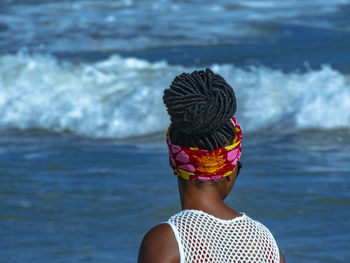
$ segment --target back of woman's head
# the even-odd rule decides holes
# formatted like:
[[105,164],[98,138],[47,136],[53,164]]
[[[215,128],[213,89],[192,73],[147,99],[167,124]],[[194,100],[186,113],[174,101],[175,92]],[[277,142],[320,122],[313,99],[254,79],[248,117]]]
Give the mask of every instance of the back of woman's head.
[[171,119],[170,138],[173,144],[189,147],[196,147],[207,150],[214,150],[222,147],[232,142],[235,135],[235,131],[230,119],[236,111],[236,100],[234,92],[230,85],[218,74],[213,73],[209,68],[204,71],[195,71],[190,74],[183,73],[175,77],[169,88],[164,91],[163,99]]

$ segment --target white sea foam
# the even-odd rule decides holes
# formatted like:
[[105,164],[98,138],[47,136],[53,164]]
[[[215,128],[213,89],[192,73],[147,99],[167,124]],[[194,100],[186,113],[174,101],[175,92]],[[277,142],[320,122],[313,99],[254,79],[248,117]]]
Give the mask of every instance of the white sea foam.
[[56,59],[50,56],[5,55],[0,58],[0,127],[5,128],[14,127],[19,129],[36,128],[42,128],[57,131],[69,130],[78,134],[96,137],[112,137],[119,138],[153,133],[163,129],[168,121],[162,102],[162,91],[169,83],[174,75],[179,73],[183,69],[179,67],[169,67],[166,62],[149,63],[145,61],[131,58],[123,59],[118,56],[114,56],[107,60],[98,63],[74,65],[67,63],[58,63]]
[[[58,62],[54,57],[46,55],[28,55],[19,54],[0,56],[0,129],[16,128],[21,129],[39,128],[57,132],[70,131],[80,135],[101,138],[124,138],[132,136],[142,136],[165,130],[169,122],[162,100],[163,90],[168,87],[174,76],[184,71],[191,72],[193,68],[170,65],[162,61],[154,63],[134,58],[125,58],[115,55],[106,60],[95,63],[72,64],[67,62]],[[309,70],[305,73],[286,73],[264,67],[255,67],[244,69],[228,65],[211,65],[212,69],[225,77],[235,90],[238,101],[238,117],[244,130],[257,130],[267,127],[281,130],[317,128],[324,129],[350,127],[350,86],[348,77],[328,66],[324,66],[319,70]]]
[[305,73],[284,73],[278,70],[274,70],[264,67],[251,67],[248,71],[233,67],[232,65],[214,65],[213,69],[227,78],[228,81],[234,88],[241,106],[238,114],[242,115],[244,123],[247,129],[252,130],[261,129],[267,126],[276,127],[279,129],[301,129],[318,128],[322,129],[350,127],[350,88],[349,77],[344,75],[337,71],[326,65],[319,70],[309,70]]

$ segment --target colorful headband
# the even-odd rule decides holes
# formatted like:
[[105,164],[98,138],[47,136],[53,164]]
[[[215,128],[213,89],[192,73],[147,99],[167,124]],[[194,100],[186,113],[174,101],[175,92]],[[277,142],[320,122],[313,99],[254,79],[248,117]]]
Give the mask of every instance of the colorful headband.
[[172,144],[170,139],[169,132],[170,126],[168,129],[166,138],[169,150],[169,155],[170,165],[173,169],[175,174],[186,180],[199,180],[203,181],[219,179],[228,175],[231,174],[238,162],[241,155],[242,147],[241,149],[242,132],[237,120],[232,116],[231,121],[236,132],[236,135],[231,145],[214,150],[204,150],[193,147],[186,147]]

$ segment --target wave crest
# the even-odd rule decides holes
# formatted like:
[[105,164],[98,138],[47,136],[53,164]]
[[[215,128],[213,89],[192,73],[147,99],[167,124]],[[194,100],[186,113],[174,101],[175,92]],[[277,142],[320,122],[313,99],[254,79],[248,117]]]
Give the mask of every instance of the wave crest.
[[[185,72],[192,72],[193,68],[170,65],[162,61],[153,63],[135,58],[125,58],[115,55],[102,62],[74,64],[60,61],[50,55],[30,55],[19,54],[0,56],[0,129],[27,129],[38,128],[58,132],[69,131],[81,135],[98,138],[123,138],[148,135],[165,130],[169,123],[169,119],[162,101],[163,90],[168,87],[175,75]],[[348,76],[334,70],[329,66],[324,66],[319,70],[309,70],[305,73],[286,73],[264,67],[238,68],[232,64],[210,66],[214,71],[223,75],[235,90],[238,102],[238,116],[243,129],[253,131],[268,127],[281,130],[317,128],[324,129],[350,127],[350,88]]]

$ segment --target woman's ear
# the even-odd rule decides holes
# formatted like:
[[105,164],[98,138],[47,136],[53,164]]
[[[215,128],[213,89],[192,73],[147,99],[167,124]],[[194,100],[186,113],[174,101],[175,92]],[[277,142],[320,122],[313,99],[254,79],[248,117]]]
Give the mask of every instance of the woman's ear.
[[230,183],[234,183],[235,180],[237,176],[237,168],[235,168],[235,169],[232,173],[225,177],[224,177],[226,181],[226,182],[230,184]]
[[238,170],[238,165],[236,165],[232,173],[225,177],[223,178],[227,178],[226,179],[229,184],[233,179],[234,182],[237,176]]
[[225,183],[225,191],[223,200],[228,194],[229,194],[233,187],[236,179],[237,173],[236,168],[232,173],[227,176],[223,178]]
[[224,177],[227,183],[230,183],[232,179],[231,177],[233,176],[231,175],[235,173],[233,171],[231,174],[225,177]]

